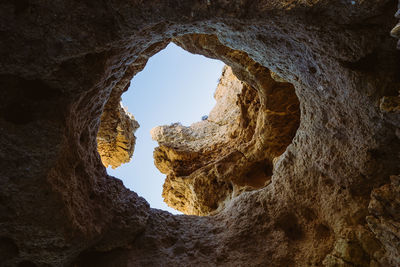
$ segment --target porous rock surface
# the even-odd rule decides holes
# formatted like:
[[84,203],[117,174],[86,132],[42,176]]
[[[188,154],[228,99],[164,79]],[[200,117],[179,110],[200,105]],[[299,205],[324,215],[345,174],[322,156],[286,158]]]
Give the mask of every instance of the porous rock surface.
[[371,194],[371,200],[368,207],[369,213],[370,215],[366,218],[369,226],[381,243],[385,248],[386,255],[383,255],[387,265],[398,266],[400,265],[400,214],[399,210],[400,206],[400,176],[390,176],[391,182],[373,190]]
[[169,206],[181,211],[186,214],[203,214],[222,206],[224,201],[232,194],[232,185],[221,180],[219,181],[206,172],[200,177],[194,173],[205,165],[211,163],[215,165],[219,158],[224,157],[232,151],[230,142],[238,128],[241,114],[240,108],[237,104],[239,94],[242,93],[243,85],[234,75],[230,67],[225,66],[214,96],[217,102],[207,118],[188,127],[177,123],[167,126],[161,126],[151,129],[152,139],[159,142],[160,146],[154,150],[154,163],[161,172],[168,175],[163,186],[163,194],[164,200]]
[[[0,2],[0,255],[0,265],[9,266],[398,266],[398,183],[400,139],[400,116],[395,102],[400,85],[400,55],[396,47],[397,40],[389,35],[398,20],[393,16],[399,7],[393,0],[360,1],[286,0],[135,1],[109,0],[95,2],[79,1],[4,0]],[[274,163],[270,182],[267,186],[240,194],[230,200],[220,212],[211,216],[174,215],[150,208],[146,201],[124,187],[118,179],[107,175],[98,152],[96,140],[102,114],[115,86],[123,79],[129,80],[143,68],[148,59],[172,40],[185,47],[222,60],[228,64],[239,79],[256,89],[259,79],[250,73],[258,73],[268,85],[274,83],[266,68],[294,86],[301,112],[299,126],[290,144]]]
[[[207,119],[187,127],[177,124],[162,126],[152,129],[152,138],[158,142],[160,146],[155,149],[154,154],[155,165],[163,173],[167,174],[163,189],[164,201],[170,206],[186,214],[201,215],[207,215],[222,210],[229,201],[243,192],[263,187],[270,182],[272,174],[273,159],[282,154],[291,141],[297,129],[299,120],[299,109],[298,100],[294,92],[294,88],[291,84],[274,82],[271,78],[266,82],[255,83],[256,89],[236,78],[230,67],[225,66],[214,96],[217,102]],[[205,41],[208,45],[216,42],[216,38],[212,36],[190,36],[193,45],[193,40],[208,38],[212,40]],[[268,75],[268,70],[261,68],[266,74],[252,73],[256,77]],[[241,55],[244,59],[249,60],[245,55]]]
[[[121,164],[129,162],[133,154],[136,138],[134,135],[135,131],[139,128],[139,124],[135,119],[133,115],[128,112],[126,108],[123,107],[121,100],[121,86],[115,86],[105,107],[101,116],[101,121],[97,136],[97,141],[98,151],[104,166],[106,167],[110,166],[114,169],[121,165]],[[119,82],[123,84],[123,88],[125,92],[128,89],[130,82],[123,79]]]

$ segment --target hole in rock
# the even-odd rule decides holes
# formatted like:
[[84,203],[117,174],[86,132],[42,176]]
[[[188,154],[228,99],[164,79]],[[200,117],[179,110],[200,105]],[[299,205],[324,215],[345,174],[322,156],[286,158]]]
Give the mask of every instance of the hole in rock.
[[[293,85],[253,60],[244,52],[227,47],[220,43],[216,36],[210,35],[193,34],[175,38],[167,48],[150,58],[144,70],[135,76],[130,87],[125,83],[115,86],[102,114],[99,132],[97,136],[98,150],[104,165],[114,167],[107,170],[110,175],[124,179],[124,184],[145,198],[153,208],[160,208],[175,213],[169,206],[185,214],[198,215],[212,215],[222,210],[230,200],[247,191],[259,189],[268,185],[271,181],[275,164],[291,142],[298,128],[300,115],[299,104]],[[126,108],[119,105],[120,95],[129,88],[122,98],[122,102],[135,117],[126,113]],[[134,146],[134,151],[131,163],[127,164],[132,153]],[[221,59],[223,63],[208,58]],[[132,136],[134,131],[137,139]]]
[[169,207],[163,202],[162,195],[163,184],[165,180],[165,174],[160,173],[154,164],[153,149],[159,145],[151,138],[150,130],[157,126],[178,123],[188,126],[205,118],[215,104],[213,95],[224,65],[221,61],[209,59],[199,55],[194,55],[171,43],[166,48],[150,58],[145,68],[132,79],[130,89],[122,95],[122,103],[129,113],[133,114],[141,126],[135,131],[136,143],[131,161],[114,169],[107,167],[108,173],[123,180],[125,186],[136,192],[150,203],[151,207],[166,210],[172,213],[181,213]]

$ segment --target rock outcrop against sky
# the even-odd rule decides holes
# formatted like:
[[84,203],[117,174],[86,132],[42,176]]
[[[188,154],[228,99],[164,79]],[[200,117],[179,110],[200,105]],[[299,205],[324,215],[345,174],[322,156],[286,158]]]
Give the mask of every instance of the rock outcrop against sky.
[[[98,151],[104,166],[106,167],[110,166],[115,169],[122,164],[129,162],[133,154],[136,141],[135,132],[140,126],[132,114],[129,113],[125,107],[123,107],[121,100],[121,95],[123,92],[117,90],[122,88],[120,86],[115,86],[105,107],[101,118],[101,122],[99,130],[97,134],[97,141]],[[125,81],[122,87],[126,91],[130,84],[129,81]]]
[[[86,1],[18,1],[5,0],[0,2],[0,266],[386,266],[399,266],[400,220],[399,216],[400,132],[399,96],[400,80],[400,53],[398,49],[398,4],[390,0],[361,1],[281,0],[140,1],[106,0],[93,4]],[[129,160],[134,142],[133,134],[123,131],[138,126],[121,111],[119,99],[132,77],[144,68],[148,58],[164,48],[170,42],[174,42],[190,52],[221,60],[230,67],[242,87],[231,115],[239,120],[227,122],[212,112],[206,121],[188,128],[178,126],[159,128],[157,138],[161,144],[155,153],[157,165],[167,174],[165,196],[170,204],[188,213],[208,216],[176,215],[150,208],[147,202],[106,172],[101,146],[112,152],[115,142],[123,142],[128,148],[116,158],[118,162]],[[177,145],[175,131],[187,136],[206,128],[200,126],[211,122],[214,115],[222,124],[216,131],[215,140],[204,142],[194,139]],[[236,96],[223,94],[222,99]],[[221,134],[225,127],[229,135]]]
[[298,100],[295,95],[293,86],[288,83],[277,83],[271,80],[267,88],[259,88],[263,93],[274,87],[273,92],[266,96],[273,105],[267,106],[263,95],[250,85],[237,79],[231,68],[225,66],[214,96],[217,102],[206,119],[186,127],[179,124],[157,127],[152,130],[152,138],[158,142],[160,146],[156,148],[154,154],[155,164],[160,171],[167,175],[163,188],[164,201],[170,206],[186,214],[203,215],[210,215],[223,209],[230,200],[243,192],[265,187],[271,181],[273,165],[272,161],[282,154],[297,130],[299,118]]

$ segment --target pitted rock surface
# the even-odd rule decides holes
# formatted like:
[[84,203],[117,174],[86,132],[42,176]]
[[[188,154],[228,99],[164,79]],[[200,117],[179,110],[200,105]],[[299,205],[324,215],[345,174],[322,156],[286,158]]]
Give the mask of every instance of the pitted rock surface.
[[[397,183],[393,176],[399,175],[400,119],[395,105],[400,85],[400,53],[390,33],[399,21],[393,16],[399,8],[393,0],[362,1],[284,0],[137,1],[107,0],[95,2],[79,1],[6,0],[0,3],[0,265],[7,266],[395,266],[399,263],[396,237],[398,230]],[[256,90],[262,105],[273,105],[267,100],[278,77],[292,85],[299,101],[300,117],[294,136],[281,134],[289,139],[276,161],[269,157],[261,161],[274,163],[269,185],[233,196],[220,211],[210,216],[174,215],[150,208],[147,202],[107,173],[97,149],[97,136],[102,115],[115,87],[123,80],[128,81],[145,66],[148,59],[172,41],[190,51],[219,59],[230,66],[236,77]],[[268,152],[254,153],[254,160]]]
[[[133,154],[136,141],[136,137],[134,135],[135,131],[139,128],[139,124],[135,119],[122,104],[121,99],[122,92],[118,92],[119,86],[115,86],[113,91],[103,111],[101,118],[101,122],[99,130],[97,134],[97,143],[98,151],[104,166],[106,167],[110,166],[115,169],[122,164],[129,162]],[[125,86],[124,91],[130,86],[129,80]]]
[[[187,127],[177,124],[159,127],[152,129],[152,136],[160,145],[154,152],[155,164],[160,171],[167,175],[163,188],[164,201],[170,206],[186,214],[207,215],[223,209],[226,203],[244,191],[253,190],[266,186],[271,180],[273,164],[272,160],[282,154],[291,141],[298,127],[299,115],[298,101],[295,95],[293,86],[288,83],[277,83],[270,78],[269,83],[257,82],[257,87],[260,91],[237,79],[230,68],[225,66],[214,96],[217,102],[207,119]],[[261,69],[267,74],[251,73],[254,77],[268,75],[268,69]]]

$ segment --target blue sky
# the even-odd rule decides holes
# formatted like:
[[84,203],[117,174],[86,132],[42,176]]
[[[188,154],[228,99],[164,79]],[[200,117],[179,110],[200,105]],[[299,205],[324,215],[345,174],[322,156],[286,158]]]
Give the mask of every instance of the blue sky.
[[163,201],[161,194],[165,175],[160,173],[153,163],[153,150],[158,144],[151,139],[150,132],[153,127],[161,125],[168,125],[175,122],[179,122],[186,126],[201,120],[202,115],[207,115],[215,104],[213,96],[215,90],[224,65],[221,61],[209,59],[203,56],[192,54],[171,43],[166,48],[150,58],[145,68],[133,78],[130,88],[122,97],[123,104],[139,123],[140,127],[136,132],[137,139],[134,153],[131,162],[123,165],[116,169],[106,168],[109,174],[119,178],[123,181],[124,185],[134,191],[147,200],[152,208],[162,209],[177,214],[176,210],[168,207]]

